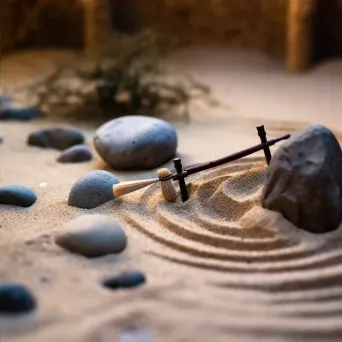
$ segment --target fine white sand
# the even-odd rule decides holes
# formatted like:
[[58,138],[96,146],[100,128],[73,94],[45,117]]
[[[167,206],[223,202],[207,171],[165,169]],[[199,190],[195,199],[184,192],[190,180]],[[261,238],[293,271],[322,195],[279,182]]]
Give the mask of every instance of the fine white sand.
[[[168,342],[203,341],[340,341],[342,334],[342,275],[342,228],[325,235],[314,235],[300,230],[276,213],[262,209],[259,203],[266,167],[261,154],[188,178],[191,199],[186,203],[164,203],[157,184],[92,210],[84,210],[68,207],[67,200],[70,188],[79,177],[94,169],[110,169],[97,157],[90,164],[62,165],[55,162],[59,152],[26,147],[26,138],[31,131],[57,124],[43,120],[25,123],[0,123],[0,130],[4,135],[4,142],[0,147],[0,163],[1,185],[19,184],[31,187],[39,197],[37,203],[30,208],[0,207],[0,281],[20,281],[30,287],[37,297],[39,306],[35,316],[17,321],[0,318],[0,330],[6,341],[47,341],[94,342],[124,341],[123,332],[136,329],[148,330],[156,341]],[[309,74],[297,77],[285,74],[279,64],[255,53],[246,55],[239,51],[215,50],[195,50],[179,56],[172,61],[212,85],[215,92],[232,109],[206,112],[194,107],[190,124],[175,123],[179,137],[179,152],[185,165],[208,161],[259,143],[255,127],[264,123],[270,138],[290,133],[309,123],[324,123],[337,134],[342,127],[342,119],[338,115],[342,106],[342,82],[338,80],[342,73],[342,62],[321,66]],[[88,259],[64,251],[54,244],[53,236],[63,223],[80,215],[94,213],[113,216],[121,222],[128,236],[128,248],[122,255]],[[3,84],[10,89],[14,82],[23,83],[39,71],[39,57],[48,63],[56,53],[31,53],[3,61]],[[146,273],[147,282],[144,286],[127,291],[109,292],[98,285],[101,278],[127,269],[137,269]],[[154,177],[156,170],[142,172],[114,172],[121,181]],[[92,148],[93,127],[81,126],[87,138],[87,144]]]

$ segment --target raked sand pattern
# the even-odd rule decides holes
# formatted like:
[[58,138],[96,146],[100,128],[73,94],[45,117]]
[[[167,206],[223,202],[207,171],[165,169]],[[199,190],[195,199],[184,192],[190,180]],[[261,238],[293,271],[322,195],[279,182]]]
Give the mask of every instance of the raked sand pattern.
[[[196,179],[186,179],[190,185],[190,200],[184,204],[180,202],[171,204],[164,202],[160,194],[160,185],[155,185],[125,198],[124,202],[119,204],[124,219],[128,225],[154,242],[147,252],[158,258],[195,268],[204,272],[203,280],[208,286],[202,305],[209,305],[206,314],[213,317],[209,322],[215,326],[215,318],[222,310],[227,315],[224,325],[229,333],[242,333],[262,337],[281,336],[280,340],[309,338],[325,341],[342,336],[342,264],[342,229],[326,235],[314,235],[298,229],[279,214],[264,210],[260,204],[260,197],[265,176],[266,168],[263,160],[254,158],[239,162],[204,173]],[[206,270],[211,272],[205,277]]]
[[[158,184],[92,210],[79,210],[67,206],[68,193],[75,181],[86,173],[104,166],[96,162],[83,166],[62,166],[55,162],[57,154],[52,151],[38,152],[25,146],[27,134],[42,126],[40,122],[0,126],[4,137],[0,155],[2,185],[22,183],[32,188],[39,197],[32,209],[0,208],[0,277],[2,281],[18,280],[29,285],[40,301],[36,318],[23,322],[21,335],[5,334],[18,326],[0,318],[1,340],[15,342],[128,342],[120,337],[123,331],[134,329],[146,330],[152,334],[154,342],[228,342],[265,342],[342,341],[342,228],[328,234],[314,235],[300,230],[277,214],[263,210],[259,203],[265,168],[264,160],[248,159],[242,163],[231,164],[186,180],[191,183],[192,197],[185,205],[163,203]],[[180,152],[191,157],[191,162],[203,161],[229,154],[256,143],[254,127],[264,123],[271,137],[290,133],[307,123],[319,122],[340,131],[340,97],[339,61],[320,68],[300,80],[279,73],[279,69],[267,60],[248,58],[247,64],[239,55],[228,53],[208,64],[208,55],[195,51],[184,68],[199,71],[204,81],[213,86],[221,99],[232,105],[232,110],[219,118],[203,118],[196,113],[188,130],[179,128]],[[90,260],[63,251],[53,243],[53,232],[66,222],[86,213],[111,215],[121,221],[128,235],[128,249],[122,257],[111,256]],[[39,51],[31,56],[23,55],[21,60],[9,59],[2,69],[3,82],[9,90],[24,84],[23,79],[42,74],[43,55]],[[116,273],[127,268],[136,268],[146,272],[147,284],[133,291],[106,292],[98,284],[104,275]],[[135,175],[129,179],[115,173],[122,180],[136,179]],[[240,140],[235,131],[246,133]],[[204,61],[194,64],[193,56]],[[88,142],[92,139],[92,130],[88,135]],[[143,179],[152,175],[138,175]],[[341,133],[335,133],[341,142]]]
[[[188,341],[305,341],[340,341],[342,334],[342,229],[323,235],[315,235],[298,229],[279,214],[262,209],[260,205],[260,197],[267,167],[263,158],[249,158],[187,178],[191,196],[189,202],[166,203],[162,198],[159,183],[108,203],[96,209],[80,210],[66,206],[64,186],[56,196],[55,190],[41,190],[37,205],[23,212],[10,209],[2,209],[3,225],[0,255],[2,267],[0,273],[2,279],[16,278],[30,285],[39,300],[39,307],[33,326],[28,322],[28,329],[11,341],[60,341],[64,339],[73,342],[120,341],[120,334],[130,329],[141,329],[151,331],[155,341],[169,342]],[[111,215],[120,221],[128,237],[128,249],[121,257],[111,256],[89,260],[62,250],[53,243],[54,232],[64,222],[86,213]],[[98,283],[103,277],[127,269],[141,269],[146,275],[147,283],[138,289],[113,293],[102,289]],[[0,320],[0,327],[10,329],[10,323]]]

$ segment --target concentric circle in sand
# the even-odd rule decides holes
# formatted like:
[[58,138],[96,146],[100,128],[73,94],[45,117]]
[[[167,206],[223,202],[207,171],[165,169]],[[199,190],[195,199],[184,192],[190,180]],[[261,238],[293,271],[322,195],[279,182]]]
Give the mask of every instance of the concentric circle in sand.
[[[259,203],[266,172],[266,166],[263,160],[254,158],[214,169],[187,180],[191,196],[188,202],[166,203],[161,197],[159,185],[152,186],[129,197],[123,206],[124,218],[126,223],[153,241],[152,247],[148,252],[168,262],[202,270],[208,277],[203,280],[211,285],[213,301],[209,305],[215,304],[216,309],[226,305],[231,305],[230,309],[237,312],[237,317],[254,313],[255,317],[265,314],[264,310],[268,306],[271,316],[267,319],[260,321],[258,326],[251,325],[242,329],[264,330],[270,333],[274,330],[283,331],[290,323],[292,332],[304,336],[314,333],[324,339],[342,333],[342,325],[333,326],[342,316],[342,267],[341,230],[322,236],[317,236],[299,229],[283,218],[280,214],[263,209]],[[235,293],[238,298],[249,297],[245,308],[235,303],[224,303],[217,298],[233,298]],[[267,302],[267,306],[259,306],[263,299]]]

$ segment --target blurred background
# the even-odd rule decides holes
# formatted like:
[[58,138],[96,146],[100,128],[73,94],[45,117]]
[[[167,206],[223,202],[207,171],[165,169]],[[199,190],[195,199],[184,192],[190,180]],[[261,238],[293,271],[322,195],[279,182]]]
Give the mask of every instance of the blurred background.
[[[1,46],[3,54],[22,49],[49,47],[72,48],[81,48],[90,43],[89,30],[95,29],[96,39],[104,39],[108,29],[126,33],[135,33],[146,26],[157,25],[159,30],[172,33],[189,43],[197,43],[212,42],[253,48],[285,60],[287,52],[296,49],[302,50],[302,58],[309,58],[311,62],[342,55],[342,0],[256,0],[252,1],[244,0],[152,0],[146,1],[128,0],[8,0],[1,2],[0,14],[1,26]],[[92,18],[87,18],[87,6],[92,13]]]
[[[175,64],[192,73],[211,88],[220,99],[228,105],[237,108],[241,115],[253,116],[266,115],[270,112],[279,111],[279,102],[287,106],[279,115],[289,115],[289,119],[298,119],[299,111],[304,119],[320,117],[322,111],[336,113],[335,108],[313,105],[309,109],[305,97],[318,93],[321,88],[320,103],[339,101],[338,89],[342,70],[342,0],[145,0],[7,0],[0,3],[2,70],[2,89],[12,89],[11,85],[26,84],[25,72],[32,76],[35,72],[42,75],[45,64],[60,62],[75,52],[85,58],[93,58],[110,45],[112,49],[120,50],[111,37],[116,34],[127,36],[137,36],[148,27],[162,36],[167,43],[171,36],[177,39],[186,53],[172,59]],[[249,92],[253,106],[246,106],[245,95]],[[284,75],[303,75],[312,74],[294,79]],[[278,107],[268,104],[271,95]],[[294,100],[297,108],[289,107]],[[15,70],[21,69],[20,76]],[[169,56],[177,56],[170,51]],[[280,87],[276,92],[274,86]]]

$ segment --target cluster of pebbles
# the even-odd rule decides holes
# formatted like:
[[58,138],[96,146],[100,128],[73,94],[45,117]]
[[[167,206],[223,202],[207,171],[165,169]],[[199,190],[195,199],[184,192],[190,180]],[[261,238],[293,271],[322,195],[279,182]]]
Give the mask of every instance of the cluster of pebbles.
[[[94,142],[95,149],[102,158],[114,168],[124,170],[150,169],[160,166],[175,154],[177,146],[177,136],[174,128],[164,120],[140,116],[131,116],[112,120],[99,128],[95,135]],[[122,254],[127,246],[127,239],[124,229],[115,219],[104,215],[90,214],[80,216],[64,224],[55,236],[55,243],[64,250],[89,258],[99,257],[111,254]],[[78,163],[91,161],[93,156],[85,141],[83,133],[75,128],[67,127],[55,127],[32,132],[27,139],[27,145],[31,147],[49,149],[55,149],[61,152],[56,161],[58,163]],[[80,208],[92,209],[114,199],[112,187],[120,181],[109,171],[95,170],[86,174],[76,181],[70,191],[67,202],[69,206]],[[29,289],[24,285],[16,283],[2,283],[0,287],[0,314],[26,313],[35,309],[37,305],[37,300]],[[0,188],[0,205],[9,205],[21,207],[29,207],[35,204],[37,197],[33,191],[24,185],[7,185]],[[100,281],[102,287],[112,289],[130,288],[143,284],[146,280],[145,275],[139,271],[133,270],[113,275]],[[28,120],[40,116],[32,109],[23,108],[14,110],[8,106],[2,106],[0,97],[0,120]]]

